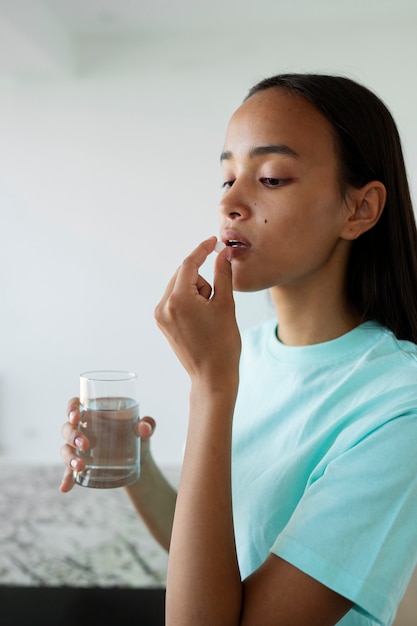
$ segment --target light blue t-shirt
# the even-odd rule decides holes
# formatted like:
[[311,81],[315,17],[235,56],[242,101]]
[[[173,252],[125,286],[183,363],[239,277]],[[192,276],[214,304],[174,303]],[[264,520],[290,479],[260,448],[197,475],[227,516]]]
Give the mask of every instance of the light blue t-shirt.
[[237,548],[242,578],[247,577],[272,552],[354,602],[354,608],[338,623],[344,626],[390,625],[417,561],[417,347],[410,342],[398,341],[390,331],[373,322],[367,322],[342,337],[320,344],[298,347],[284,345],[277,340],[276,320],[271,320],[244,333],[241,361],[241,378],[233,425],[233,504]]

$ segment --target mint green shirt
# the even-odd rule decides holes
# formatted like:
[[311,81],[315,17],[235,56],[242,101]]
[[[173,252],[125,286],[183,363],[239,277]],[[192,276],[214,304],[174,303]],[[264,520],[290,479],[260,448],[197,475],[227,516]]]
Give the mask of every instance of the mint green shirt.
[[390,625],[417,561],[417,347],[410,342],[398,341],[390,331],[373,322],[368,322],[339,338],[322,344],[298,347],[285,346],[277,340],[276,321],[271,320],[244,333],[240,384],[233,425],[233,503],[237,549],[242,578],[248,576],[272,552],[354,602],[354,608],[338,623],[344,626]]

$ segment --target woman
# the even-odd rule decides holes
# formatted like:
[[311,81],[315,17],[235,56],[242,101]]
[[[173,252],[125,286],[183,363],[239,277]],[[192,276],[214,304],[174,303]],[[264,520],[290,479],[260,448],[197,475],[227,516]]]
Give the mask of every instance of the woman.
[[[375,95],[348,79],[318,75],[280,75],[257,84],[230,120],[222,154],[224,192],[221,203],[221,240],[227,245],[215,261],[214,290],[199,274],[199,268],[214,249],[215,237],[202,242],[186,259],[171,280],[154,314],[191,380],[189,428],[171,536],[171,526],[175,497],[147,454],[142,477],[129,491],[133,502],[163,546],[171,542],[167,582],[167,625],[178,625],[342,625],[391,624],[417,557],[417,526],[413,521],[417,506],[417,397],[416,230],[398,134],[389,112]],[[234,314],[233,291],[269,290],[277,318],[247,332],[242,343]],[[75,455],[77,401],[71,401],[63,456],[69,468],[82,462]],[[68,469],[61,490],[71,488]],[[144,420],[142,430],[152,428],[152,421]]]

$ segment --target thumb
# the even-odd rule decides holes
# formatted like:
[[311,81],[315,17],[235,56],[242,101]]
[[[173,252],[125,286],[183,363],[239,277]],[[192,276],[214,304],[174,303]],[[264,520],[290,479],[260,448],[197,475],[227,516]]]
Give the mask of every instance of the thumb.
[[214,267],[214,278],[213,282],[214,286],[214,294],[221,297],[231,297],[233,300],[233,283],[232,266],[228,258],[229,249],[225,249],[217,256]]
[[156,426],[156,422],[153,418],[149,416],[144,416],[146,417],[141,418],[138,423],[136,427],[136,434],[143,440],[149,440],[151,436],[152,436]]

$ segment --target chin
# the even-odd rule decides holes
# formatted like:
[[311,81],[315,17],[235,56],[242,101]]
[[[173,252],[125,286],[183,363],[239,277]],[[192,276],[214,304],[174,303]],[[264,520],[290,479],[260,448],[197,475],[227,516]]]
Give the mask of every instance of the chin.
[[269,283],[265,285],[265,281],[260,281],[258,276],[254,276],[247,272],[243,266],[237,266],[232,263],[233,291],[237,292],[246,293],[250,293],[262,291],[269,288]]
[[255,285],[246,280],[233,280],[233,291],[241,293],[252,293],[262,291],[267,288],[257,285]]

